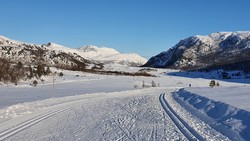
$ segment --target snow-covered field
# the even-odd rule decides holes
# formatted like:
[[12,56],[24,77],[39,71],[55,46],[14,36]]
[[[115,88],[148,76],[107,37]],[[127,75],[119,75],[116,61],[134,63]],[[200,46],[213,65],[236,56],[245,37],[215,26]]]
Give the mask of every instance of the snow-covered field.
[[[44,78],[45,82],[39,81],[37,88],[30,85],[32,81],[20,82],[17,86],[2,84],[0,88],[0,140],[92,140],[197,140],[249,140],[250,127],[250,105],[248,101],[250,94],[248,91],[250,87],[250,82],[248,79],[216,80],[221,85],[220,87],[210,88],[208,83],[215,77],[208,73],[184,73],[177,71],[161,69],[149,71],[158,77],[139,77],[117,76],[90,74],[81,72],[73,72],[62,70],[55,70],[59,72],[63,71],[63,77],[56,76],[55,84],[53,86],[52,75]],[[119,67],[111,69],[122,71],[137,72],[140,68]],[[142,88],[143,80],[147,86],[151,86],[151,82],[154,81],[158,87],[152,88]]]

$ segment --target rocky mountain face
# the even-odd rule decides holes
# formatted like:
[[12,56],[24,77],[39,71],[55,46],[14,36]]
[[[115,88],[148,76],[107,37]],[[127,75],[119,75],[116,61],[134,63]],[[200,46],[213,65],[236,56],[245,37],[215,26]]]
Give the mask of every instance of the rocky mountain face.
[[53,43],[49,43],[40,45],[21,42],[12,40],[7,38],[3,36],[0,36],[0,58],[3,58],[13,63],[21,62],[26,65],[30,65],[45,64],[48,66],[53,66],[63,68],[67,68],[72,67],[84,69],[98,68],[102,68],[106,63],[113,64],[117,64],[131,66],[140,66],[146,63],[147,60],[140,56],[136,54],[122,54],[115,50],[111,48],[100,48],[93,46],[85,46],[78,49],[69,48]]
[[86,69],[86,68],[90,69],[94,67],[97,68],[101,68],[102,64],[94,62],[87,60],[78,54],[73,52],[68,52],[64,50],[56,50],[52,48],[53,44],[54,43],[51,43],[40,45],[25,43],[11,40],[5,37],[0,37],[0,58],[3,58],[9,61],[9,62],[16,63],[20,62],[26,65],[34,65],[43,64],[47,66],[53,66],[61,68],[71,68]]
[[238,69],[246,71],[250,71],[250,32],[246,31],[242,32],[221,32],[213,33],[209,35],[205,36],[193,36],[182,40],[173,47],[168,50],[161,53],[149,59],[147,63],[143,66],[147,67],[168,68],[187,70],[201,70],[220,69],[224,69],[237,70]]

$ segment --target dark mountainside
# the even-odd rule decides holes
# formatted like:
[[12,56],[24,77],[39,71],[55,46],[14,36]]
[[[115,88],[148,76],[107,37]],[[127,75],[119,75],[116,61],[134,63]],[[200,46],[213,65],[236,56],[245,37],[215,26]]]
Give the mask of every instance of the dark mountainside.
[[245,31],[243,32],[221,32],[213,33],[209,35],[205,36],[193,36],[182,40],[173,47],[167,51],[165,51],[149,59],[149,60],[143,67],[168,68],[174,69],[189,70],[211,70],[215,69],[236,70],[242,70],[246,72],[250,72],[250,32]]

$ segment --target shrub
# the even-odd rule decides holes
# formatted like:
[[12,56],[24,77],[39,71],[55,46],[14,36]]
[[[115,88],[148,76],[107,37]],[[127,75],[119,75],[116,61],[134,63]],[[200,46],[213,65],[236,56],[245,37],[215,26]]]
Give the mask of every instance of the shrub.
[[216,86],[218,86],[219,88],[220,85],[218,81],[216,84]]
[[57,75],[61,77],[64,76],[63,72],[61,72]]
[[34,80],[32,83],[35,88],[38,84],[37,80]]
[[209,84],[210,87],[215,87],[216,83],[215,84],[215,80],[211,80]]
[[156,83],[153,81],[152,82],[151,81],[152,87],[156,87]]

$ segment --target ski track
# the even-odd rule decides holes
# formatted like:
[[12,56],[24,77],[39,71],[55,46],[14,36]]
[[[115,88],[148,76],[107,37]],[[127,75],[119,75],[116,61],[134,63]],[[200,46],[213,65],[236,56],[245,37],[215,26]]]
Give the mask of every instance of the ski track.
[[[86,98],[84,101],[78,100],[70,102],[75,103],[69,107],[66,107],[62,105],[60,110],[55,110],[29,120],[10,129],[0,133],[0,140],[5,140],[7,141],[12,140],[25,141],[29,140],[42,141],[48,141],[71,140],[71,141],[86,140],[92,141],[99,140],[123,140],[127,141],[148,140],[152,141],[179,140],[185,141],[188,140],[210,140],[208,139],[217,140],[227,140],[227,137],[221,137],[218,132],[215,133],[217,137],[206,137],[210,135],[201,134],[205,131],[198,132],[187,122],[183,118],[174,108],[179,108],[173,100],[167,101],[164,93],[159,96],[159,90],[155,92],[151,90],[151,92],[119,97],[97,97],[96,100],[87,101]],[[171,92],[173,89],[166,90],[168,96],[167,98],[171,97]],[[203,129],[207,130],[208,128]]]
[[29,120],[14,127],[5,131],[0,133],[0,140],[4,140],[4,139],[9,137],[29,127],[37,123],[58,113],[63,112],[70,109],[71,108],[67,108],[63,109],[55,111],[50,112],[40,116],[34,118]]
[[178,128],[188,140],[206,140],[200,135],[193,129],[182,119],[180,118],[170,106],[166,100],[165,97],[165,93],[163,94],[161,94],[159,98],[161,104],[163,108]]

